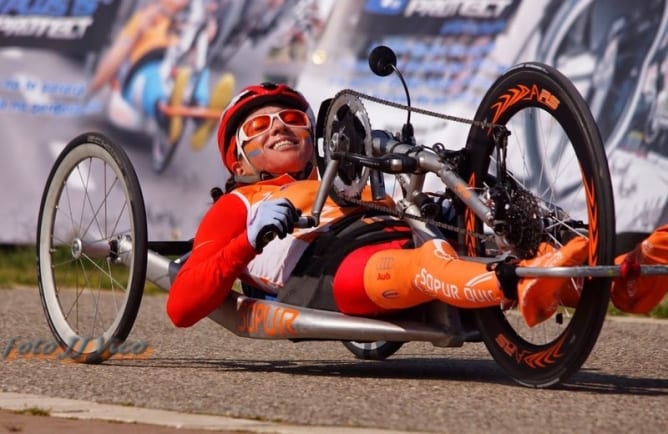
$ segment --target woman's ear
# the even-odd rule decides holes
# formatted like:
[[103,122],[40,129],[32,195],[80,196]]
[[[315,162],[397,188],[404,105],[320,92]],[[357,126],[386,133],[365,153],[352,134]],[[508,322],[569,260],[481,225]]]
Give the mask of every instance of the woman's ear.
[[234,175],[245,175],[246,170],[245,170],[244,166],[240,161],[236,161],[232,166],[232,171]]

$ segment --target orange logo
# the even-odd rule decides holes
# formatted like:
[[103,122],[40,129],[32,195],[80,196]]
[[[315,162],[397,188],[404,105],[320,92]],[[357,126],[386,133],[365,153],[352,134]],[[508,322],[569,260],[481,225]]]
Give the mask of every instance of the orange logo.
[[243,305],[244,310],[240,312],[241,319],[241,323],[238,329],[241,332],[246,332],[251,334],[258,333],[264,333],[269,336],[279,336],[296,335],[293,324],[299,314],[298,310],[289,308],[274,306],[259,302],[252,303]]
[[[467,233],[465,240],[466,247],[466,251],[467,255],[472,256],[477,256],[477,246],[476,239],[472,236],[468,234],[475,232],[476,221],[476,217],[472,210],[467,207],[465,211],[465,224]],[[476,177],[475,173],[472,173],[468,182],[469,185],[472,189],[476,187]]]
[[391,276],[389,272],[384,272],[386,273],[378,273],[377,278],[379,281],[387,280],[391,279]]
[[56,341],[39,339],[29,340],[22,340],[18,337],[12,337],[6,345],[2,353],[2,359],[9,361],[20,359],[57,360],[63,362],[83,361],[96,352],[102,351],[101,357],[104,359],[111,358],[123,360],[130,360],[147,359],[154,353],[154,349],[149,346],[147,342],[143,341],[106,342],[101,338],[73,338],[67,346],[61,345]]
[[534,100],[544,105],[551,110],[556,110],[560,104],[560,100],[547,90],[545,89],[539,89],[535,84],[530,86],[519,84],[514,88],[508,89],[508,93],[501,95],[496,103],[491,106],[495,113],[491,123],[496,123],[501,116],[506,110],[520,101]]
[[498,346],[509,356],[514,357],[518,364],[522,363],[531,368],[543,368],[556,362],[559,358],[563,356],[561,349],[565,339],[565,336],[560,339],[555,343],[545,350],[541,351],[533,352],[526,350],[519,351],[517,346],[502,334],[498,334],[495,340]]
[[589,224],[589,264],[594,265],[598,264],[598,259],[596,249],[598,245],[598,240],[599,236],[597,223],[598,211],[595,198],[595,193],[593,190],[593,186],[589,179],[586,179],[586,182],[584,183],[586,195]]

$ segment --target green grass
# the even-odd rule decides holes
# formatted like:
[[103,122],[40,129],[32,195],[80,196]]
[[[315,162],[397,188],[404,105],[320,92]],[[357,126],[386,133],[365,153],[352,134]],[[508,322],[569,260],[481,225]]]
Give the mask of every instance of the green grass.
[[[10,288],[33,287],[37,286],[36,268],[35,264],[36,260],[36,255],[34,247],[0,245],[0,288]],[[61,285],[74,285],[77,281],[77,273],[74,266],[70,273],[66,270],[59,273],[58,278]],[[657,307],[650,312],[649,316],[656,318],[668,318],[668,296]],[[165,294],[164,290],[149,282],[146,282],[144,293],[148,295],[153,294]],[[609,309],[609,315],[626,315],[611,305]]]
[[[37,287],[36,252],[34,246],[22,246],[0,245],[0,288],[14,288]],[[57,282],[64,287],[75,286],[78,281],[81,285],[82,274],[77,263],[73,262],[71,266],[58,266]],[[164,294],[165,291],[152,283],[147,281],[144,288],[144,294]],[[54,263],[63,262],[68,253],[65,249],[54,254]],[[105,280],[97,276],[98,280],[93,281],[97,287],[105,288]],[[116,277],[123,274],[124,265],[115,265],[119,268],[114,271]],[[89,279],[93,273],[90,269]]]
[[29,407],[24,409],[16,411],[15,412],[15,413],[24,415],[41,416],[50,416],[50,410],[45,409],[38,407]]
[[668,318],[668,300],[664,297],[664,301],[656,307],[653,311],[651,315],[654,317],[659,318]]
[[28,286],[33,287],[37,285],[36,270],[35,266],[36,256],[34,248],[9,246],[0,246],[0,287],[5,288],[21,287]]

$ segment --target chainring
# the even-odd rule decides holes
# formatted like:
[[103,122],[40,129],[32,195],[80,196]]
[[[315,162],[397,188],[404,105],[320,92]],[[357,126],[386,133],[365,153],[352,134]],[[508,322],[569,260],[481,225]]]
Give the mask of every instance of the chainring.
[[[339,93],[333,98],[326,115],[324,130],[324,158],[326,166],[331,162],[333,153],[351,153],[372,156],[372,142],[371,127],[368,115],[365,108],[360,99],[356,96],[344,93]],[[338,202],[342,200],[360,198],[369,177],[369,169],[359,164],[347,161],[340,160],[337,174],[333,182],[331,194],[332,198]]]

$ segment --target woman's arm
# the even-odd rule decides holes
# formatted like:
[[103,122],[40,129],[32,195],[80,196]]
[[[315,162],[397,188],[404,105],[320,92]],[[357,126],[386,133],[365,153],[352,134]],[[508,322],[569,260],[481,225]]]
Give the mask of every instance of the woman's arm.
[[179,272],[170,290],[167,305],[168,316],[177,327],[189,327],[208,315],[222,303],[231,289],[233,284],[256,254],[246,235],[247,211],[245,204],[235,195],[227,194],[220,197],[205,216],[199,226],[194,242],[193,251]]

